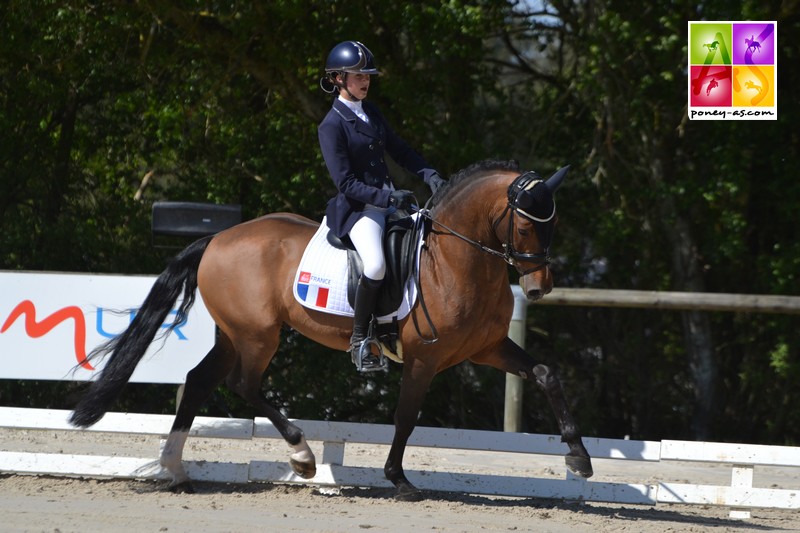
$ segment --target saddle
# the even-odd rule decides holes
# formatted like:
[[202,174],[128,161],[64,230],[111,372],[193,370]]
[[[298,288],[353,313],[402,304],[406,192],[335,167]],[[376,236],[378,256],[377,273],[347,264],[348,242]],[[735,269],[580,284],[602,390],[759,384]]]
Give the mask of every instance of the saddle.
[[[410,216],[394,213],[387,220],[384,235],[384,252],[386,264],[386,274],[380,289],[374,316],[381,316],[389,315],[396,311],[400,305],[403,298],[405,286],[411,275],[415,266],[416,248],[418,229]],[[356,287],[363,272],[363,263],[352,242],[347,235],[340,239],[329,230],[326,237],[329,244],[337,249],[346,250],[348,261],[348,271],[347,298],[350,305],[354,307]]]
[[[373,313],[375,317],[393,315],[391,322],[379,322],[373,318],[370,336],[377,339],[381,349],[381,362],[384,354],[398,361],[403,359],[402,348],[399,342],[399,328],[396,312],[403,301],[405,287],[416,266],[416,254],[421,230],[425,234],[428,228],[426,222],[416,222],[412,217],[395,212],[387,220],[383,241],[386,266],[386,274],[379,291],[375,309]],[[326,237],[329,244],[335,248],[346,250],[348,263],[347,288],[347,297],[349,305],[354,308],[356,288],[363,271],[363,264],[359,255],[349,237],[338,238],[329,230]]]

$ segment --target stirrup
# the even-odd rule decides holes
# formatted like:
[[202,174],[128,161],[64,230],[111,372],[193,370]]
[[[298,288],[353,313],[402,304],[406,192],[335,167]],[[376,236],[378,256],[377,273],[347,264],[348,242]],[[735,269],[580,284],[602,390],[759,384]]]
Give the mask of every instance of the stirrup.
[[[380,343],[372,336],[366,338],[358,344],[352,345],[350,349],[352,361],[355,365],[358,372],[366,373],[380,371],[388,371],[388,363],[387,359],[384,355]],[[372,346],[376,346],[379,353],[377,356],[373,354],[371,348]]]

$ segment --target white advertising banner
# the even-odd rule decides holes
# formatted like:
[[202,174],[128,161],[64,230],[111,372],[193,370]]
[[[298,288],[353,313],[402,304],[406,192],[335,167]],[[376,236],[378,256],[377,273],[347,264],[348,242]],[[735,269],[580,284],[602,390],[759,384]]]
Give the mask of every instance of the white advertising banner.
[[[90,381],[103,366],[104,361],[87,361],[86,356],[96,347],[122,332],[131,321],[153,285],[156,276],[91,275],[63,273],[5,272],[0,272],[0,379],[65,380]],[[206,354],[214,344],[215,326],[198,293],[186,322],[167,335],[158,335],[132,376],[131,382],[183,384],[186,375]],[[180,298],[162,327],[164,332],[175,319]]]

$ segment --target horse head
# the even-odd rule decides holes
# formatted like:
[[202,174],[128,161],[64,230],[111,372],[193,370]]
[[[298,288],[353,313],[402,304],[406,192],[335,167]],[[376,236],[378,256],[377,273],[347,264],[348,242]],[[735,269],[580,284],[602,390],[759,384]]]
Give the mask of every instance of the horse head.
[[[485,160],[465,169],[453,176],[434,196],[430,217],[434,225],[447,230],[447,234],[467,242],[487,254],[498,257],[516,268],[520,276],[520,284],[530,300],[538,300],[552,291],[553,281],[549,266],[550,260],[549,249],[557,219],[554,194],[563,182],[569,167],[561,168],[545,181],[533,171],[521,173],[515,161]],[[450,239],[443,241],[448,250],[443,254],[463,266],[462,245],[450,249]],[[488,209],[488,226],[476,226],[476,209]],[[464,236],[457,228],[471,228],[477,229]],[[495,195],[502,190],[506,191],[504,195]]]
[[533,301],[540,299],[552,291],[553,281],[549,266],[550,260],[549,251],[557,219],[554,193],[561,185],[570,167],[566,166],[558,170],[548,180],[542,180],[533,172],[524,173],[515,179],[508,191],[508,206],[510,213],[504,247],[508,262],[517,268],[520,275],[520,284],[528,298]]

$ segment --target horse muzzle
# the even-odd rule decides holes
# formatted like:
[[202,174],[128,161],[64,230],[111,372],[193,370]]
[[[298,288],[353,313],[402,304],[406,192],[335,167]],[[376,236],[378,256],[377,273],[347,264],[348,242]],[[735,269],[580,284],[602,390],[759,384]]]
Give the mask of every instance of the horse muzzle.
[[552,279],[549,268],[545,268],[531,273],[520,278],[520,285],[529,301],[536,301],[541,299],[546,295],[551,292],[553,285]]

